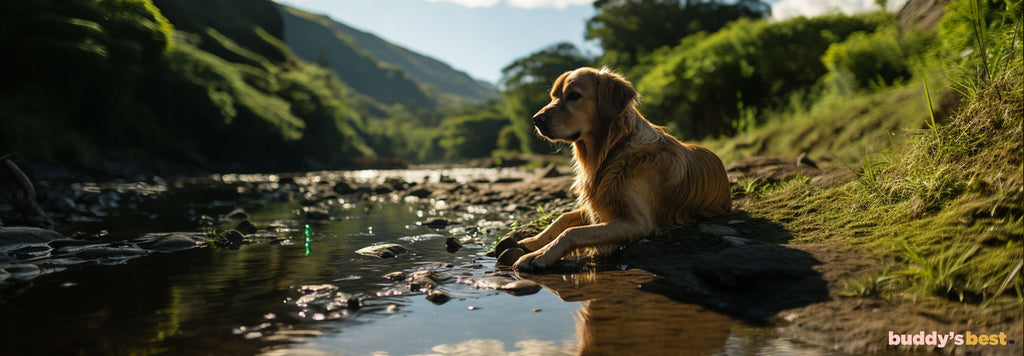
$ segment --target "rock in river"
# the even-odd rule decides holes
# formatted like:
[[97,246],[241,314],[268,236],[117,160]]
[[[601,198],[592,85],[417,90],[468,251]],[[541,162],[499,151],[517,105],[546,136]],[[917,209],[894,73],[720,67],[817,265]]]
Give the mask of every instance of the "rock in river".
[[147,236],[135,240],[140,247],[158,252],[165,253],[175,252],[190,249],[196,247],[197,240],[184,234],[159,234],[155,236]]
[[441,229],[451,225],[461,224],[456,221],[444,218],[438,217],[434,217],[436,218],[431,218],[420,222],[419,224],[426,227],[438,229]]
[[257,228],[247,219],[243,220],[236,225],[235,230],[247,235],[257,233]]
[[426,295],[426,299],[431,302],[437,305],[440,305],[445,303],[451,299],[449,295],[442,291],[438,290],[434,290]]
[[26,280],[31,279],[39,275],[42,272],[38,266],[30,264],[18,264],[14,265],[7,265],[2,268],[8,273],[8,277],[17,280]]
[[54,231],[39,228],[29,227],[0,227],[0,249],[4,249],[4,247],[12,247],[15,245],[41,243],[47,243],[55,240],[66,239],[63,235]]
[[517,280],[511,277],[499,276],[486,276],[476,280],[473,286],[477,288],[503,290],[514,295],[525,295],[537,293],[542,287],[538,283],[528,280]]
[[376,245],[365,247],[355,251],[358,254],[367,256],[383,258],[393,258],[400,254],[408,252],[408,250],[402,245],[391,243]]

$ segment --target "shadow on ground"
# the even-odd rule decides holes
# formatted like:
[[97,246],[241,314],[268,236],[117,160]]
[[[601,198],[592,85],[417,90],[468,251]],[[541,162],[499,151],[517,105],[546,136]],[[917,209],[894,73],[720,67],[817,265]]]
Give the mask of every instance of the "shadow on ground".
[[781,311],[820,302],[828,298],[828,283],[814,267],[822,263],[808,252],[779,245],[792,239],[791,235],[779,225],[764,219],[753,219],[742,212],[735,213],[693,226],[678,228],[660,236],[632,244],[622,249],[616,263],[629,268],[643,269],[662,276],[675,287],[674,298],[697,303],[726,314],[748,320],[761,320],[773,317]]

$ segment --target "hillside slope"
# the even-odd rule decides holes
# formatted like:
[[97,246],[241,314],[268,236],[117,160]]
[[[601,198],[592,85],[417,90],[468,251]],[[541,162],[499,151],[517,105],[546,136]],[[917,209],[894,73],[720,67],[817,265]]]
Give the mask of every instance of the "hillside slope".
[[124,157],[147,162],[155,158],[223,171],[319,169],[344,166],[360,157],[376,155],[363,128],[370,117],[387,116],[392,111],[352,89],[328,70],[298,59],[278,37],[283,27],[275,4],[268,0],[216,0],[200,2],[163,0],[76,0],[67,2],[41,1],[0,4],[0,43],[10,55],[0,59],[0,74],[6,79],[0,85],[0,152],[61,160],[95,157]]
[[[325,60],[340,77],[361,91],[376,93],[379,88],[382,95],[394,92],[394,87],[387,87],[376,78],[369,77],[376,71],[383,71],[398,81],[405,73],[412,79],[447,99],[475,102],[486,100],[496,96],[496,89],[488,84],[480,82],[440,61],[414,52],[386,41],[372,34],[358,30],[322,15],[313,14],[279,4],[284,24],[284,40],[298,56],[308,61],[319,63]],[[376,70],[367,61],[381,61]]]

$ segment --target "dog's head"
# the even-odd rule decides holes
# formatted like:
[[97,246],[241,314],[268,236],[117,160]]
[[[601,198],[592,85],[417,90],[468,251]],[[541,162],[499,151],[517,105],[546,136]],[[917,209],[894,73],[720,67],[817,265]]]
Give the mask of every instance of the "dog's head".
[[575,142],[591,134],[605,129],[626,110],[632,106],[638,95],[632,84],[622,76],[604,68],[600,70],[586,67],[563,73],[555,82],[550,94],[552,101],[531,118],[537,132],[548,140],[554,141]]

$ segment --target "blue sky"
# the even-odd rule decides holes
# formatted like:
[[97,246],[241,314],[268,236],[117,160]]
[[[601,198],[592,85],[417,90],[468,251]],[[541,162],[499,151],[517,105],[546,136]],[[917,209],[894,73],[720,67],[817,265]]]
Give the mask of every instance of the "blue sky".
[[[595,43],[587,43],[583,40],[585,21],[595,13],[590,0],[275,0],[311,12],[325,14],[338,21],[378,36],[403,47],[438,59],[479,79],[496,83],[500,77],[502,68],[516,59],[558,42],[570,42],[594,54],[600,51]],[[837,11],[849,13],[877,9],[873,0],[772,0],[774,17],[783,18]],[[889,0],[889,9],[896,9],[906,0]]]

